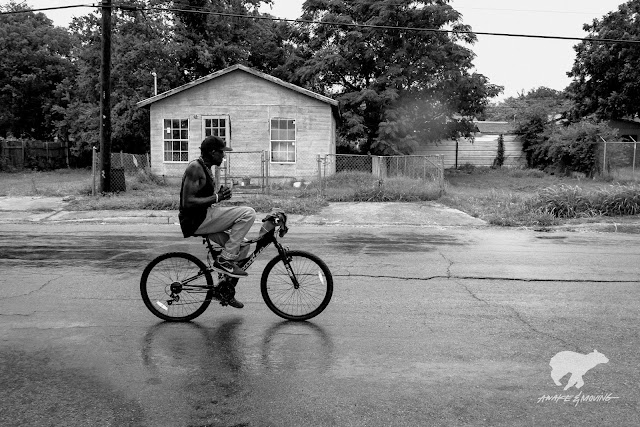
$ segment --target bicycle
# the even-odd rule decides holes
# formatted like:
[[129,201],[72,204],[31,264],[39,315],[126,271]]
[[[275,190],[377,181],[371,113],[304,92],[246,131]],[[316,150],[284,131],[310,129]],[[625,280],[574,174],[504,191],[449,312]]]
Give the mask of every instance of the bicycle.
[[[238,260],[238,264],[243,270],[247,270],[263,250],[273,244],[279,253],[265,265],[260,282],[261,292],[264,302],[271,311],[282,318],[293,321],[304,321],[319,315],[329,304],[333,290],[333,278],[328,266],[317,256],[309,252],[298,250],[290,250],[279,243],[276,232],[281,239],[288,232],[286,213],[278,211],[270,214],[265,218],[258,237],[244,242],[242,246],[255,244],[255,248],[248,258]],[[217,272],[212,267],[212,263],[222,251],[222,247],[215,247],[207,236],[201,236],[207,252],[207,265],[196,256],[185,252],[170,252],[159,256],[150,262],[143,271],[140,284],[142,298],[147,308],[156,316],[166,321],[189,321],[196,318],[206,310],[213,299],[218,300],[224,307],[235,295],[235,286],[238,280]]]

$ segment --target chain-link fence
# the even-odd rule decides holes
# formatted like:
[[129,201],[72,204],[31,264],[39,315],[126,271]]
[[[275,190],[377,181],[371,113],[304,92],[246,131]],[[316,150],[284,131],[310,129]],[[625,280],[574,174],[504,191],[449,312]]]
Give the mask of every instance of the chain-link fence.
[[268,163],[265,151],[249,151],[241,152],[234,151],[232,152],[227,152],[225,160],[215,171],[216,177],[216,181],[228,187],[232,187],[235,193],[264,193],[268,186]]
[[[135,174],[141,171],[148,171],[150,166],[149,154],[133,154],[120,152],[111,154],[110,188],[112,192],[122,192],[126,191],[126,181],[125,174]],[[100,172],[102,168],[101,159],[101,153],[94,150],[93,155],[92,175],[93,179],[92,188],[92,194],[95,195],[101,191],[100,184]]]
[[611,176],[617,179],[624,180],[640,180],[640,152],[638,152],[638,141],[604,141],[599,145],[598,156],[598,162],[603,176]]
[[[444,178],[444,166],[443,157],[439,155],[423,156],[419,155],[393,156],[350,155],[342,154],[329,154],[324,156],[318,156],[318,176],[320,180],[341,172],[352,171],[370,173],[381,181],[394,177],[404,177],[436,183],[439,189],[444,190],[445,183]],[[322,193],[324,186],[320,186]]]
[[[269,153],[264,151],[256,151],[236,152],[227,152],[225,162],[219,167],[215,169],[216,181],[226,186],[233,187],[234,193],[269,193],[270,181],[286,180],[294,183],[298,181],[306,185],[316,180],[322,184],[317,186],[321,196],[323,196],[323,181],[328,177],[341,172],[353,171],[368,173],[380,180],[396,177],[405,177],[435,183],[439,189],[444,190],[444,165],[442,156],[437,155],[425,156],[379,156],[336,154],[318,155],[305,161],[301,156],[296,163],[290,164],[270,163]],[[115,192],[126,191],[126,174],[135,174],[141,171],[149,171],[149,154],[140,155],[119,152],[111,154],[111,191]],[[93,161],[93,195],[101,191],[100,186],[101,154],[94,150]],[[287,168],[294,172],[287,175]]]

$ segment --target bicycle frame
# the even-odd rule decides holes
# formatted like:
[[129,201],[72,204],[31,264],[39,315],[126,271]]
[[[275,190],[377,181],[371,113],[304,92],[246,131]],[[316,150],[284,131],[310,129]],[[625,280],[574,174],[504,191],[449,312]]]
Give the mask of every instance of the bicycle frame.
[[[283,245],[279,243],[275,235],[276,229],[276,225],[279,225],[278,235],[282,237],[287,233],[288,229],[286,226],[286,218],[278,217],[279,224],[273,219],[267,219],[264,221],[269,221],[273,223],[274,227],[262,235],[254,239],[247,240],[242,244],[249,245],[255,243],[256,247],[249,257],[238,266],[246,271],[253,263],[263,250],[273,244],[277,250],[294,285],[295,290],[299,288],[299,283],[288,261],[287,250]],[[210,256],[213,258],[221,251],[214,248],[208,236],[203,236],[203,242],[207,247]],[[207,271],[211,272],[215,271],[209,264]],[[196,277],[188,279],[188,281],[194,280],[201,275],[199,273]]]

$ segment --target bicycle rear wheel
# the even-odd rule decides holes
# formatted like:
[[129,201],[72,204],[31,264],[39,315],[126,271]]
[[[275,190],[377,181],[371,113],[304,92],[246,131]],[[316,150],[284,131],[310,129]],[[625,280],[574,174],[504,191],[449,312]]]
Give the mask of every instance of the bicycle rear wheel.
[[[317,256],[304,251],[287,251],[288,259],[287,264],[291,267],[289,272],[280,255],[269,261],[263,272],[261,280],[261,292],[264,300],[269,309],[277,315],[287,320],[300,321],[312,318],[321,313],[328,306],[333,290],[333,281],[331,273],[326,264]],[[290,272],[295,276],[296,284],[291,276]]]
[[203,313],[210,304],[213,292],[213,280],[204,263],[196,257],[188,253],[174,253],[164,254],[156,258],[147,265],[141,277],[140,288],[142,298],[147,308],[156,316],[167,321],[189,321]]

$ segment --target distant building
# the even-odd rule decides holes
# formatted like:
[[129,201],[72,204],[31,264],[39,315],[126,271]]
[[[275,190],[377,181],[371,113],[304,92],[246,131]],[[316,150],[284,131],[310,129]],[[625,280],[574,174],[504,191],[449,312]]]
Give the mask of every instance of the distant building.
[[445,168],[459,167],[468,164],[476,166],[492,166],[497,155],[499,135],[503,136],[505,152],[504,166],[518,166],[526,163],[525,157],[522,151],[522,143],[514,132],[514,123],[508,122],[475,121],[474,124],[477,130],[474,135],[474,139],[461,139],[457,142],[450,140],[442,140],[436,143],[425,143],[420,145],[413,154],[418,155],[442,155]]

